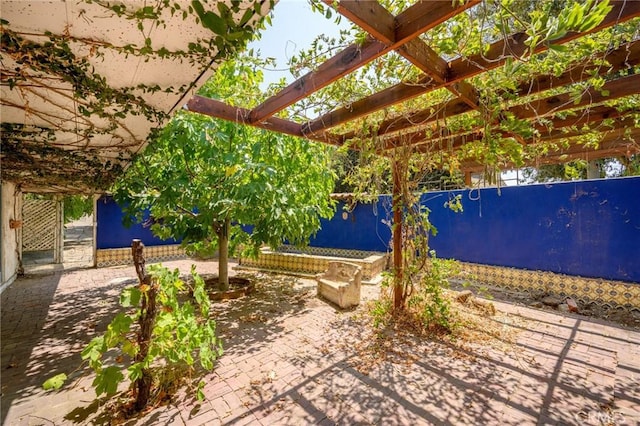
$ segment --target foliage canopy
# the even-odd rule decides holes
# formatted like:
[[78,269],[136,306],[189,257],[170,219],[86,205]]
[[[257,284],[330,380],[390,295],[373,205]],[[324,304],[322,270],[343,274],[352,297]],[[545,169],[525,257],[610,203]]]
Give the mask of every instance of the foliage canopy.
[[[229,241],[231,253],[241,243],[254,252],[263,243],[276,247],[286,240],[294,244],[304,244],[313,233],[319,229],[321,217],[330,217],[334,211],[329,196],[333,188],[334,175],[330,168],[329,148],[317,143],[183,111],[176,115],[136,161],[116,186],[114,195],[134,220],[143,220],[145,209],[151,214],[153,232],[161,238],[180,238],[194,251],[210,251],[218,247],[221,237]],[[227,61],[201,89],[201,93],[234,102],[240,99],[258,100],[261,75],[250,62]]]

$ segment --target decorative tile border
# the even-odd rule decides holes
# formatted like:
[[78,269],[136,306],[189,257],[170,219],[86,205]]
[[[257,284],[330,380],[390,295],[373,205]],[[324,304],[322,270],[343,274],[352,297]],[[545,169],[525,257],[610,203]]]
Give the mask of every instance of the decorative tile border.
[[463,271],[461,278],[511,290],[533,294],[538,293],[545,293],[565,297],[569,296],[583,303],[592,302],[600,306],[612,308],[621,307],[627,309],[640,310],[640,284],[629,283],[625,282],[565,275],[546,271],[535,271],[511,268],[460,262]]
[[[179,245],[164,245],[160,246],[145,246],[144,251],[146,263],[152,263],[173,260],[177,260],[186,258],[185,250]],[[116,249],[98,249],[96,253],[96,261],[97,267],[102,267],[122,265],[129,265],[133,264],[133,259],[131,253],[131,248],[120,248]]]
[[[460,262],[462,270],[460,278],[510,290],[534,294],[545,293],[565,297],[570,296],[582,303],[593,302],[600,306],[614,308],[618,307],[640,311],[640,284],[567,275],[544,271],[535,271],[479,264]],[[313,275],[327,270],[329,261],[346,259],[350,262],[358,264],[363,267],[363,280],[371,280],[387,269],[389,256],[385,253],[308,247],[303,249],[287,246],[277,251],[263,249],[257,259],[239,258],[240,267]],[[148,263],[181,259],[188,257],[181,245],[145,246],[145,257]],[[118,249],[98,249],[96,258],[98,267],[122,265],[129,265],[133,263],[130,247]]]
[[314,247],[309,246],[300,248],[288,245],[282,245],[274,252],[281,253],[287,253],[308,255],[343,258],[354,259],[366,259],[372,256],[384,255],[384,253],[361,250],[345,249]]
[[388,255],[384,253],[356,250],[347,250],[309,247],[301,249],[289,246],[284,246],[278,250],[262,249],[257,259],[239,258],[239,266],[243,267],[275,271],[279,271],[309,275],[325,272],[328,268],[329,261],[338,260],[345,260],[362,266],[363,281],[372,280],[387,268]]

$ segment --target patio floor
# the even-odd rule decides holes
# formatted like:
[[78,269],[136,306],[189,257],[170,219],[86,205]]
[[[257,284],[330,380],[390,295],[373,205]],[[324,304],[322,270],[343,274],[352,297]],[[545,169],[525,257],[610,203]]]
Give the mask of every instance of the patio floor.
[[[358,424],[467,424],[471,425],[574,424],[640,424],[640,332],[574,315],[563,315],[497,302],[498,310],[511,314],[488,318],[514,334],[516,342],[499,345],[465,344],[416,340],[394,350],[403,355],[366,361],[364,347],[373,343],[352,318],[362,310],[342,313],[315,297],[314,282],[286,276],[274,276],[251,297],[215,304],[216,316],[225,351],[214,371],[206,376],[205,401],[197,402],[188,397],[177,397],[172,404],[154,410],[129,424],[245,425]],[[80,364],[80,351],[91,338],[104,330],[117,309],[118,292],[136,276],[131,266],[61,272],[20,278],[2,294],[1,333],[1,423],[5,425],[102,424],[109,422],[101,401],[95,403],[90,374],[84,369],[71,374],[69,384],[58,392],[45,393],[40,387],[45,379],[60,372],[72,373]],[[217,272],[217,262],[195,262],[200,273]],[[165,263],[187,273],[192,260]],[[375,298],[375,288],[366,287],[365,297]]]

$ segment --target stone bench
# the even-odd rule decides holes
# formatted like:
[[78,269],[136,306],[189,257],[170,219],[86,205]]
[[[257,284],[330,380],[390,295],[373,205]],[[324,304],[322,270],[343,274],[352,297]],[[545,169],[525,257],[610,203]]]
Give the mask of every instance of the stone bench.
[[343,309],[358,305],[360,301],[361,289],[361,280],[362,268],[355,264],[347,262],[337,261],[330,261],[329,268],[325,273],[319,274],[315,277],[318,283],[318,296],[326,299],[334,303]]

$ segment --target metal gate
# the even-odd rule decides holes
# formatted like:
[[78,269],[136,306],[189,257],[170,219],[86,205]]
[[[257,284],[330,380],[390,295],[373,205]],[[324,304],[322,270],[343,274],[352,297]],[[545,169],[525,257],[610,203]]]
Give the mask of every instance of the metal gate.
[[24,200],[22,212],[23,221],[22,240],[22,246],[23,252],[31,251],[54,250],[54,263],[62,263],[63,233],[63,223],[62,201],[56,200]]

